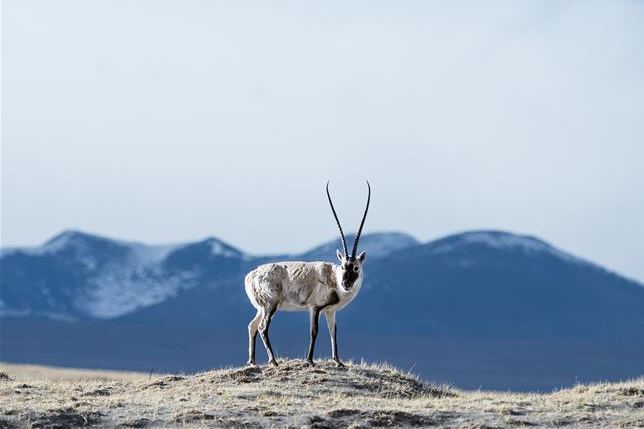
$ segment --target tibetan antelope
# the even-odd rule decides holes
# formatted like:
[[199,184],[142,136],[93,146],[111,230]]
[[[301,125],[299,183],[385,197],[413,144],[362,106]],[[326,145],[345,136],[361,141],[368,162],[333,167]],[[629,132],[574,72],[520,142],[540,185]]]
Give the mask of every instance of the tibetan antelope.
[[245,290],[253,306],[257,309],[257,313],[248,326],[249,342],[249,365],[256,365],[255,356],[255,342],[258,330],[267,352],[270,364],[277,365],[268,335],[269,325],[276,310],[308,310],[310,314],[310,341],[307,358],[308,364],[314,366],[313,357],[320,312],[324,313],[331,338],[333,359],[338,366],[344,366],[338,356],[336,333],[335,313],[352,301],[359,291],[363,280],[363,265],[366,258],[366,250],[356,256],[359,241],[369,207],[371,190],[368,182],[368,196],[365,210],[354,241],[351,255],[348,254],[346,240],[329,192],[329,182],[326,186],[327,197],[341,236],[344,253],[336,250],[340,265],[327,262],[279,262],[262,265],[247,274],[245,278]]

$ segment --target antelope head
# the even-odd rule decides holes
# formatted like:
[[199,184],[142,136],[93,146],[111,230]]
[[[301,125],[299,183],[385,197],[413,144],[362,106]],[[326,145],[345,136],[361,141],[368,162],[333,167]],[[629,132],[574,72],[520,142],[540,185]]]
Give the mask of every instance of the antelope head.
[[326,190],[329,202],[335,219],[340,232],[344,253],[337,249],[336,253],[340,263],[339,267],[336,271],[336,280],[338,285],[346,292],[350,292],[356,284],[360,284],[363,274],[363,264],[366,258],[366,250],[357,255],[358,245],[359,241],[366,217],[368,212],[371,192],[369,183],[367,180],[368,192],[368,196],[366,206],[359,228],[355,237],[351,254],[349,256],[346,240],[329,192],[329,183],[327,183]]

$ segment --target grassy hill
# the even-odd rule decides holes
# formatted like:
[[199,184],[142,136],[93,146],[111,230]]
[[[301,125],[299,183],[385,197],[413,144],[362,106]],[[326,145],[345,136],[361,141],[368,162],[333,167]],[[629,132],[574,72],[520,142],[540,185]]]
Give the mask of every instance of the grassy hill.
[[530,426],[548,427],[577,426],[638,427],[644,426],[644,378],[622,383],[583,385],[547,394],[516,394],[480,391],[459,391],[446,386],[428,384],[386,365],[349,364],[347,368],[337,368],[330,362],[321,362],[314,368],[307,367],[302,360],[281,361],[280,367],[248,367],[217,370],[189,376],[98,372],[53,371],[46,368],[3,364],[0,376],[0,427],[138,427],[309,427],[445,426],[468,428]]

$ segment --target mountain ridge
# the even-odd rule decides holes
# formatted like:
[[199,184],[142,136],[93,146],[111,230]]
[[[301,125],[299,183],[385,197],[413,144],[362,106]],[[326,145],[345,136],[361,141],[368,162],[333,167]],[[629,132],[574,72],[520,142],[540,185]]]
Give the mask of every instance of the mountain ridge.
[[[335,240],[324,243],[300,254],[282,255],[253,255],[212,236],[194,242],[154,245],[132,241],[118,240],[77,230],[65,230],[36,247],[2,249],[0,256],[2,283],[3,287],[0,296],[0,316],[11,317],[41,316],[58,320],[73,320],[91,316],[108,319],[119,317],[141,308],[156,304],[174,296],[181,291],[195,286],[195,279],[199,276],[219,277],[216,282],[229,281],[243,270],[248,270],[253,265],[282,258],[307,260],[335,258]],[[399,233],[371,233],[362,235],[362,244],[392,236],[396,238],[395,249],[401,248],[401,242],[417,243],[412,237]],[[18,308],[8,305],[12,294],[17,296],[30,274],[32,279],[29,293]],[[50,294],[51,285],[62,291],[67,303],[62,305]],[[28,307],[30,300],[41,304],[39,309],[34,311]],[[384,244],[380,242],[378,252],[385,255]],[[166,287],[158,287],[163,282]]]
[[[536,237],[495,230],[475,230],[450,235],[423,243],[404,233],[390,232],[364,234],[359,249],[367,251],[364,292],[343,315],[357,329],[401,330],[421,335],[436,335],[533,337],[541,338],[553,335],[576,338],[640,338],[640,334],[628,324],[644,325],[644,318],[633,313],[632,304],[644,306],[644,286],[598,265],[570,254]],[[235,326],[246,324],[251,310],[242,288],[244,274],[260,264],[280,260],[317,260],[336,261],[335,250],[341,247],[338,237],[299,254],[253,256],[213,236],[187,243],[149,246],[141,243],[116,240],[76,231],[66,231],[53,237],[38,248],[16,249],[1,255],[0,316],[60,320],[112,320],[129,323]],[[363,321],[378,308],[392,308],[396,323],[380,317],[365,328]],[[350,246],[354,237],[348,234],[347,241]]]

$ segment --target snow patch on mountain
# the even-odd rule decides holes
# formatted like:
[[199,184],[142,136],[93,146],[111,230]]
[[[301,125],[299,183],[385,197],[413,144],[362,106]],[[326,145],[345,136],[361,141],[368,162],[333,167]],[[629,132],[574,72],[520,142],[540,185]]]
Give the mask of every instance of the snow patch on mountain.
[[230,258],[232,257],[237,258],[242,258],[247,259],[247,256],[233,247],[217,239],[213,238],[210,238],[205,241],[210,247],[211,251],[211,255]]
[[76,307],[82,309],[87,314],[98,318],[107,319],[121,316],[142,308],[160,303],[175,295],[182,289],[192,288],[196,283],[196,272],[186,272],[172,276],[165,276],[152,267],[148,270],[144,267],[123,270],[117,266],[95,278],[89,280],[91,287],[86,295],[77,299],[75,303]]
[[136,243],[129,245],[131,252],[125,263],[115,263],[109,265],[89,278],[88,282],[91,286],[85,295],[77,298],[74,305],[86,314],[99,318],[107,319],[121,316],[141,308],[157,304],[175,295],[179,290],[193,287],[196,283],[197,272],[184,272],[173,275],[169,275],[163,271],[161,262],[174,250],[179,246],[174,245],[158,246],[149,246]]
[[[164,245],[150,246],[137,243],[129,243],[130,250],[132,250],[139,265],[148,265],[158,263],[165,259],[169,254],[181,246],[182,245]],[[125,242],[120,242],[123,244],[129,244]]]
[[590,265],[595,265],[582,259],[558,249],[553,246],[534,237],[519,235],[498,231],[473,231],[447,237],[437,241],[430,247],[433,254],[446,253],[465,245],[476,244],[481,244],[496,249],[508,249],[517,250],[529,255],[535,255],[541,253],[546,253],[568,262]]
[[[195,285],[196,273],[187,271],[171,275],[162,270],[162,261],[181,245],[164,245],[150,246],[138,243],[109,239],[76,231],[65,231],[38,247],[13,249],[9,252],[4,251],[2,257],[18,252],[39,257],[53,256],[57,257],[65,251],[64,259],[79,262],[87,269],[84,290],[73,300],[73,306],[86,315],[104,319],[117,317],[131,312],[137,309],[159,303],[175,295],[181,289],[189,288]],[[31,309],[9,309],[4,303],[0,308],[0,313],[4,316],[23,317],[30,314]],[[41,293],[52,310],[59,306],[52,297],[48,287],[42,287]],[[69,319],[68,315],[50,312],[42,315],[51,319],[64,320]],[[111,252],[116,250],[118,254],[126,257],[115,257]]]

